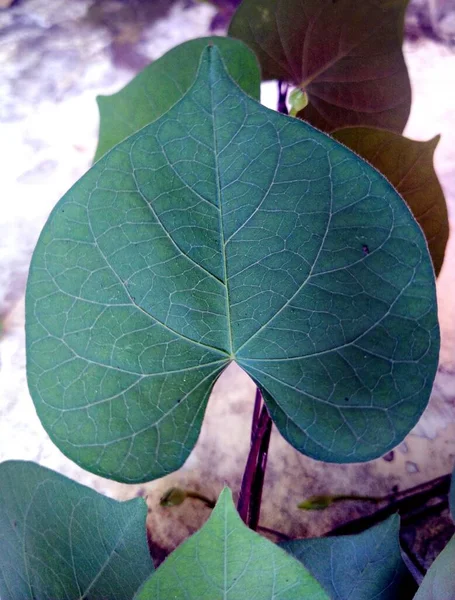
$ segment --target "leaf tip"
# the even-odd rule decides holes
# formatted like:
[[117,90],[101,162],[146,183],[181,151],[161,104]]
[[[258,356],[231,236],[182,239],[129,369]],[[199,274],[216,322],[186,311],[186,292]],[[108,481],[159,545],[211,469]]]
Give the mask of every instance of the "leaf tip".
[[219,502],[221,500],[233,503],[233,497],[231,489],[227,486],[225,485],[219,496],[218,501]]
[[433,150],[435,150],[439,143],[441,139],[441,134],[438,134],[431,138],[428,143],[433,147]]

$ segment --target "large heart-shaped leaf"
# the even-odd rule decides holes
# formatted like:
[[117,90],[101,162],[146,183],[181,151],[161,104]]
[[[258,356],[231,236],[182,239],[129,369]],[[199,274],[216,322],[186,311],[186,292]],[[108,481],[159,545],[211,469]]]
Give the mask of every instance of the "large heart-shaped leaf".
[[333,600],[404,600],[412,596],[413,581],[402,560],[399,543],[399,531],[400,521],[398,515],[394,515],[382,523],[359,534],[355,535],[309,539],[299,539],[281,543],[280,546],[303,563],[310,572],[321,584]]
[[145,502],[140,498],[121,503],[103,496],[52,471],[29,462],[10,461],[0,464],[0,597],[4,600],[130,600],[153,570],[146,539],[146,522],[147,508]]
[[455,536],[454,536],[433,563],[424,578],[414,600],[453,600],[455,597]]
[[26,301],[27,365],[30,391],[43,424],[61,450],[86,469],[125,482],[153,479],[180,467],[196,442],[211,389],[222,370],[234,359],[260,386],[271,414],[281,433],[299,450],[317,459],[344,462],[369,460],[391,449],[408,433],[426,406],[437,366],[439,343],[433,270],[423,234],[400,196],[377,171],[339,143],[300,121],[269,110],[245,95],[228,76],[216,48],[206,49],[195,85],[166,115],[125,140],[91,168],[57,205],[43,230],[32,260]]
[[328,600],[328,596],[317,582],[301,564],[273,543],[248,529],[239,516],[233,504],[230,490],[224,489],[211,516],[202,529],[176,549],[150,578],[138,593],[134,600],[250,600]]
[[422,228],[427,240],[435,269],[437,275],[442,267],[449,231],[447,208],[443,192],[433,167],[433,155],[440,138],[440,135],[426,142],[412,140],[392,132],[373,128],[349,127],[333,132],[333,137],[354,151],[384,174],[406,201],[414,216]]
[[401,47],[403,35],[404,15],[408,0],[292,0],[243,0],[232,21],[229,32],[231,36],[243,40],[254,50],[260,62],[264,79],[277,79],[290,82],[307,92],[310,104],[298,115],[320,129],[328,131],[347,125],[369,125],[401,132],[408,119],[411,101],[410,83]]
[[260,94],[260,74],[258,62],[253,52],[240,41],[221,37],[208,37],[191,40],[174,48],[147,67],[120,91],[110,96],[101,96],[97,98],[100,115],[99,139],[95,159],[97,160],[113,147],[127,137],[159,117],[172,107],[190,87],[194,81],[197,71],[201,53],[208,44],[216,45],[222,56],[229,74],[246,93],[259,100]]

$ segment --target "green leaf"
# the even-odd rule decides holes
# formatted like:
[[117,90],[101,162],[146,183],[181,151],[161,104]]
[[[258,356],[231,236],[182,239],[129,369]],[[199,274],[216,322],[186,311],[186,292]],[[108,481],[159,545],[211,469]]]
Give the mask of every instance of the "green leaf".
[[148,66],[120,91],[110,96],[99,96],[97,100],[100,114],[100,125],[98,145],[95,156],[95,161],[127,137],[158,118],[166,112],[187,92],[196,77],[201,51],[210,44],[218,48],[225,62],[228,73],[247,94],[259,100],[260,96],[260,72],[256,57],[242,42],[222,37],[209,37],[191,40],[176,47]]
[[143,586],[136,596],[135,600],[218,600],[242,600],[247,599],[266,600],[270,599],[291,600],[329,600],[327,595],[304,567],[273,543],[250,530],[241,520],[233,504],[231,492],[226,488],[222,493],[208,521],[199,531],[175,550]]
[[146,524],[147,506],[141,498],[122,503],[105,497],[52,471],[29,462],[9,461],[0,465],[0,595],[3,600],[121,600],[130,600],[140,586],[153,570],[146,539]]
[[297,114],[307,106],[308,102],[308,98],[307,94],[298,88],[294,88],[289,95],[290,110],[289,113],[292,116],[297,116]]
[[378,172],[343,146],[299,120],[266,109],[243,93],[226,74],[217,49],[207,48],[194,87],[162,118],[128,138],[92,167],[56,206],[41,234],[30,268],[26,302],[28,382],[40,419],[56,444],[65,454],[90,471],[125,482],[150,480],[181,467],[195,444],[213,384],[226,366],[233,360],[260,386],[271,415],[283,436],[299,450],[315,458],[339,462],[365,461],[383,454],[400,442],[414,425],[427,404],[438,361],[439,343],[433,270],[423,235],[402,199]]
[[308,539],[298,539],[278,544],[302,563],[321,584],[333,600],[403,600],[407,595],[403,592],[411,583],[410,575],[401,557],[399,542],[399,533],[400,521],[398,515],[394,515],[383,522],[357,535]]
[[403,35],[404,15],[408,0],[265,0],[243,0],[231,23],[229,34],[247,43],[254,51],[259,59],[264,79],[278,79],[293,83],[308,94],[309,105],[298,115],[322,130],[329,131],[346,125],[363,125],[374,126],[402,132],[409,116],[411,101],[410,83],[401,47]]
[[455,570],[455,536],[453,536],[447,545],[435,560],[426,574],[418,591],[413,600],[451,600],[455,598],[455,578],[454,574]]
[[338,130],[333,133],[333,137],[354,151],[380,171],[392,184],[405,200],[422,229],[426,237],[436,273],[438,275],[442,266],[449,233],[447,207],[442,189],[433,167],[433,155],[439,141],[440,135],[426,142],[415,141],[389,131],[369,128],[353,127]]

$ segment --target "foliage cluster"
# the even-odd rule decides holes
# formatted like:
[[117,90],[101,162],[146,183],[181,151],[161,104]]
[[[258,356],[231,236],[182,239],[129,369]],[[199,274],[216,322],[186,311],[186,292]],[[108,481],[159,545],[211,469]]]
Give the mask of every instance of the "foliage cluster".
[[[400,599],[413,596],[413,580],[401,557],[397,514],[358,535],[273,543],[257,533],[263,477],[272,422],[294,449],[318,460],[340,463],[368,461],[381,456],[402,441],[426,408],[437,366],[439,349],[435,278],[442,265],[448,233],[447,207],[431,161],[439,138],[419,143],[401,136],[410,111],[411,89],[401,47],[406,0],[244,0],[234,15],[227,38],[216,37],[187,41],[152,64],[116,95],[99,98],[100,132],[95,164],[58,203],[44,227],[33,256],[26,292],[27,382],[42,424],[60,450],[87,471],[124,483],[148,482],[179,469],[197,441],[212,387],[225,368],[234,360],[257,385],[251,445],[237,512],[229,488],[222,492],[208,522],[155,571],[145,535],[146,504],[140,498],[121,504],[35,464],[11,461],[0,465],[0,594],[3,600],[260,599]],[[430,569],[415,597],[421,600],[455,598],[453,539]],[[259,104],[261,80],[278,79],[281,99],[276,113]]]

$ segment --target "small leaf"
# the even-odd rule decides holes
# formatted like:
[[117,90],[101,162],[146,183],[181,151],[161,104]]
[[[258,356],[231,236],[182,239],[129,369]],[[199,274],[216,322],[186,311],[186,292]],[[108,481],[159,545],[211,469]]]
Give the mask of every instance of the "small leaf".
[[455,597],[455,536],[453,536],[447,545],[435,560],[426,574],[418,591],[413,600],[453,600]]
[[334,600],[403,600],[409,596],[404,591],[410,584],[410,575],[402,561],[399,543],[399,516],[395,515],[383,522],[359,534],[355,535],[294,540],[278,544],[296,558],[301,561]]
[[395,133],[377,129],[357,127],[339,129],[332,133],[333,137],[354,151],[380,171],[404,198],[423,231],[428,243],[436,274],[439,274],[443,262],[449,231],[447,208],[443,192],[433,166],[433,155],[439,141],[440,135],[426,142],[415,141]]
[[298,508],[305,510],[323,510],[327,508],[335,502],[337,498],[336,496],[324,495],[318,496],[313,496],[306,499],[298,504]]
[[153,570],[146,539],[146,523],[147,507],[142,498],[119,503],[52,471],[29,462],[9,461],[0,465],[0,595],[3,600],[106,600],[130,600],[140,586]]
[[322,130],[331,131],[338,127],[350,125],[363,125],[374,126],[402,132],[409,116],[411,101],[410,83],[401,47],[403,35],[404,15],[408,0],[336,0],[243,0],[232,21],[228,34],[245,42],[254,50],[261,64],[263,79],[278,79],[292,83],[308,93],[309,103],[299,116]]
[[277,428],[295,448],[314,458],[339,462],[367,461],[383,454],[398,444],[415,424],[427,404],[438,362],[439,344],[434,275],[425,239],[404,202],[383,176],[344,146],[299,120],[268,110],[249,97],[228,77],[217,49],[210,46],[204,53],[196,83],[167,114],[125,140],[94,165],[57,205],[43,230],[33,256],[27,288],[26,317],[28,383],[39,417],[55,443],[64,453],[89,471],[124,482],[148,481],[180,468],[198,438],[210,392],[220,373],[234,360],[258,384]]
[[179,488],[173,487],[163,494],[160,500],[160,505],[167,507],[178,506],[182,504],[187,497],[187,493],[183,490]]
[[120,91],[110,96],[98,96],[97,100],[100,114],[100,125],[98,145],[95,156],[95,161],[124,139],[158,118],[173,106],[187,91],[195,79],[202,50],[210,44],[218,48],[225,62],[228,73],[247,94],[259,100],[260,94],[260,70],[255,55],[240,41],[217,36],[191,40],[174,48],[148,66]]
[[242,600],[250,599],[267,600],[277,599],[284,600],[328,600],[328,596],[303,566],[270,541],[253,532],[241,520],[233,504],[230,490],[225,489],[220,496],[216,506],[206,524],[195,534],[174,551],[143,586],[136,596],[135,600]]
[[289,96],[290,109],[289,113],[291,116],[295,116],[308,105],[308,97],[306,93],[298,88],[294,88],[291,92]]
[[160,500],[160,505],[167,507],[180,506],[187,499],[197,500],[204,503],[208,508],[214,508],[215,504],[213,500],[202,494],[198,492],[191,490],[185,490],[180,488],[172,487],[163,494]]

